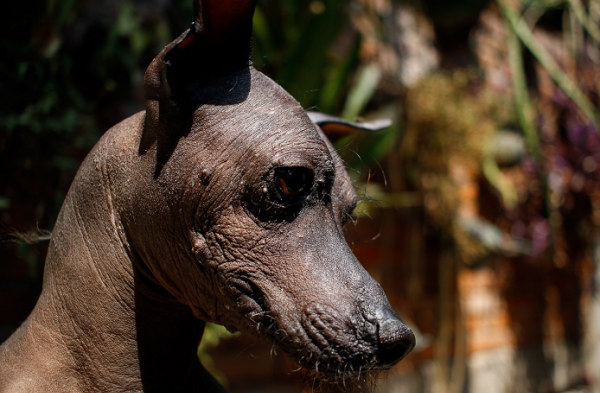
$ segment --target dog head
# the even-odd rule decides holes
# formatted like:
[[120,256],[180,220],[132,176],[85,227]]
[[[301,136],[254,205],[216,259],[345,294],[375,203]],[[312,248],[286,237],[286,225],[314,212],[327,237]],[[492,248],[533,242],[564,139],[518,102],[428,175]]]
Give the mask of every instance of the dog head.
[[380,286],[364,270],[347,245],[342,230],[357,202],[353,185],[327,135],[335,138],[352,126],[306,112],[286,91],[250,65],[251,22],[256,0],[204,1],[196,4],[197,21],[157,56],[147,70],[145,82],[146,102],[145,124],[139,147],[143,168],[128,195],[135,209],[125,214],[126,228],[148,275],[182,303],[189,305],[199,319],[224,324],[230,331],[241,330],[272,339],[300,365],[334,376],[351,376],[363,371],[387,369],[404,357],[414,346],[414,334],[397,318]]

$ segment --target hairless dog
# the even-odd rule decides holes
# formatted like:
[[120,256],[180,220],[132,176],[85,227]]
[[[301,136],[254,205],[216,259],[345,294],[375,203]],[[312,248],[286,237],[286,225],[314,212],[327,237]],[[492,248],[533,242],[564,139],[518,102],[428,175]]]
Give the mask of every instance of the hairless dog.
[[357,202],[353,186],[330,141],[358,126],[306,111],[279,86],[250,65],[251,27],[256,0],[195,0],[196,21],[152,61],[145,74],[145,110],[125,120],[104,135],[84,161],[70,189],[53,232],[45,268],[42,294],[30,317],[0,348],[0,392],[124,392],[225,391],[200,364],[196,352],[206,321],[222,324],[230,331],[241,331],[273,341],[300,365],[335,380],[387,369],[400,360],[414,347],[414,336],[395,314],[381,288],[360,265],[345,242],[342,229]]

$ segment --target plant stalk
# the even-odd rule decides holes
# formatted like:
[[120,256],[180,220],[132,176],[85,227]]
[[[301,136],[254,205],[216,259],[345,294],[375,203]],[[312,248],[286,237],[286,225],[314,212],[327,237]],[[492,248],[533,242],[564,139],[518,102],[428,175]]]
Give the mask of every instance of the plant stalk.
[[496,0],[512,30],[546,70],[555,82],[573,101],[593,124],[597,132],[600,134],[600,116],[597,110],[585,95],[573,81],[562,71],[557,63],[541,44],[535,38],[532,32],[523,19],[508,5],[506,0]]

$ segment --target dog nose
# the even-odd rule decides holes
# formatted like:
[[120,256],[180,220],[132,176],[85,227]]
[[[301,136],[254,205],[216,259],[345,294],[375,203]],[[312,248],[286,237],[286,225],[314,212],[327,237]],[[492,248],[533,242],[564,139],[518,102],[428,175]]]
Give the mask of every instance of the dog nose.
[[377,355],[379,360],[379,366],[390,367],[398,362],[406,356],[414,347],[416,342],[415,337],[411,329],[406,326],[391,310],[385,310],[381,318],[378,323],[379,329],[379,346]]

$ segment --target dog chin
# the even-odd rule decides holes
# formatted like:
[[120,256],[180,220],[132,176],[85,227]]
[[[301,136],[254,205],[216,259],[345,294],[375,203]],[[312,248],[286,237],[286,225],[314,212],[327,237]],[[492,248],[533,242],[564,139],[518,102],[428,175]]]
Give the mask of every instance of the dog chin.
[[303,392],[322,393],[373,393],[376,391],[377,381],[382,378],[383,371],[368,371],[355,376],[346,376],[326,374],[315,370],[302,369],[300,372],[299,381]]

